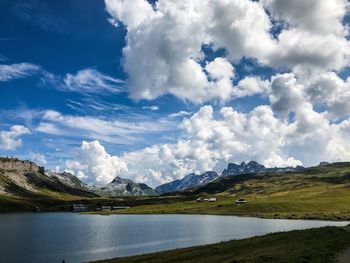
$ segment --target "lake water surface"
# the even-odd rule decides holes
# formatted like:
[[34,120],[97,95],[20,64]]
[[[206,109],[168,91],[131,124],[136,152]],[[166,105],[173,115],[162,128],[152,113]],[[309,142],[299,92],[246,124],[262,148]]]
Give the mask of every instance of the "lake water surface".
[[344,226],[349,222],[339,222],[300,220],[282,220],[249,218],[230,216],[193,215],[115,215],[111,216],[89,215],[84,215],[68,213],[36,213],[31,214],[0,214],[0,262],[51,263],[61,263],[63,259],[68,263],[72,263],[146,253],[218,242],[249,237],[274,232],[325,226]]

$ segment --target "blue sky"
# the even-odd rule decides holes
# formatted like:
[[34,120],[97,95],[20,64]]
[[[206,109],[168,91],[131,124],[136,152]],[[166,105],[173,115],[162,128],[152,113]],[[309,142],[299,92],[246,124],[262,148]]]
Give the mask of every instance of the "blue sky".
[[[116,28],[106,21],[110,16],[106,11],[103,1],[89,1],[83,4],[73,1],[34,1],[1,1],[0,52],[3,64],[28,63],[39,65],[44,70],[59,77],[85,69],[93,69],[117,79],[126,80],[127,76],[122,67],[122,49],[125,44],[126,29],[122,24]],[[1,127],[4,131],[13,125],[19,124],[34,127],[38,124],[39,119],[22,116],[18,113],[31,112],[35,115],[35,111],[55,110],[63,114],[79,116],[94,116],[105,119],[121,118],[134,120],[131,115],[136,115],[135,119],[142,118],[155,122],[160,118],[164,118],[172,113],[181,111],[194,112],[201,106],[190,102],[184,102],[171,95],[166,95],[151,101],[144,100],[136,101],[128,98],[127,88],[121,83],[122,92],[115,94],[85,94],[61,91],[53,84],[42,82],[42,73],[35,74],[5,82],[0,82],[1,94],[0,102],[1,112]],[[1,151],[1,155],[10,155],[27,157],[29,152],[44,153],[49,159],[52,154],[51,167],[57,162],[56,156],[69,157],[70,152],[60,154],[51,152],[56,148],[69,151],[71,147],[80,145],[81,141],[85,139],[93,139],[82,136],[78,139],[68,136],[64,138],[58,138],[39,133],[22,136],[26,147],[11,151]],[[137,145],[125,143],[104,145],[112,154],[119,154],[124,151],[140,149],[155,143],[162,143],[176,139],[180,135],[178,131],[172,129],[168,131],[155,132],[150,134],[138,134],[139,138]],[[271,69],[256,69],[253,61],[247,60],[237,65],[237,72],[240,78],[247,74],[245,65],[253,65],[254,69],[259,74],[270,76]],[[260,103],[262,99],[258,96],[241,101],[236,101],[228,104],[235,104],[240,110],[245,111]],[[101,110],[94,109],[89,107],[91,101],[107,104],[105,109]],[[82,103],[84,105],[71,108],[72,102]],[[47,143],[52,140],[62,140],[62,143]],[[208,58],[215,57],[208,49]],[[151,106],[158,106],[159,110],[151,110]]]
[[[89,1],[83,4],[73,1],[15,1],[1,1],[0,52],[3,64],[28,63],[39,65],[44,70],[59,77],[85,69],[93,69],[117,79],[126,80],[126,75],[121,67],[122,48],[125,44],[125,28],[112,26],[107,20],[109,16],[105,9],[103,1]],[[141,119],[152,121],[163,117],[179,109],[189,110],[194,106],[182,102],[175,98],[168,96],[155,101],[134,101],[129,99],[126,89],[121,82],[122,91],[117,94],[83,94],[76,92],[67,92],[59,90],[54,84],[42,83],[42,72],[36,74],[0,83],[1,93],[0,103],[1,111],[1,128],[5,130],[16,124],[35,127],[39,121],[37,117],[20,116],[19,113],[30,112],[34,115],[36,111],[54,110],[63,114],[79,116],[94,116],[105,119],[112,119],[119,118],[136,120]],[[58,148],[68,149],[81,143],[82,139],[92,139],[82,137],[78,139],[68,136],[64,138],[58,138],[39,133],[23,136],[22,140],[27,147],[12,151],[1,151],[1,155],[27,156],[29,151],[43,153],[50,156],[55,145],[46,143],[50,140],[62,140],[66,142],[61,144]],[[127,141],[123,144],[106,145],[110,152],[116,154],[131,149],[140,148],[158,141],[167,141],[174,135],[172,131],[167,134],[154,132],[150,134],[139,134],[138,145],[129,145]],[[104,109],[97,110],[89,107],[91,102],[106,104]],[[147,108],[156,105],[160,108],[155,112]],[[73,109],[74,102],[83,104]],[[63,153],[62,156],[68,157],[70,153]]]
[[[321,1],[313,0],[313,13],[309,15],[300,11],[305,9],[301,0],[289,5],[282,0],[260,1],[238,0],[227,1],[212,1],[180,3],[165,0],[150,2],[138,0],[133,3],[119,0],[59,1],[20,0],[16,1],[0,1],[0,126],[2,145],[0,140],[0,155],[8,155],[33,160],[50,168],[85,173],[80,177],[94,183],[99,183],[93,168],[80,159],[84,156],[82,142],[97,142],[106,158],[96,165],[109,166],[107,173],[113,175],[119,174],[154,185],[180,177],[191,171],[201,172],[206,169],[215,169],[220,173],[227,162],[255,159],[267,165],[310,165],[325,159],[336,160],[334,151],[311,159],[303,154],[307,143],[298,134],[284,131],[301,124],[301,111],[295,104],[311,105],[310,118],[326,117],[327,127],[335,123],[340,124],[348,119],[346,99],[336,103],[317,96],[309,91],[318,83],[319,90],[330,92],[322,81],[334,74],[338,78],[339,90],[343,95],[348,88],[346,81],[349,74],[348,59],[348,35],[344,30],[349,21],[344,0],[334,1],[334,10],[344,10],[344,12],[332,12],[333,4],[327,7]],[[233,122],[224,127],[219,125],[227,122],[222,113],[229,108],[246,118],[245,126],[260,107],[271,108],[273,117],[280,122],[278,137],[271,139],[280,142],[269,156],[264,153],[269,149],[259,148],[258,135],[249,138],[235,130],[239,125]],[[228,150],[217,141],[212,133],[204,143],[198,141],[202,131],[216,127],[222,138],[231,132],[227,137],[238,141]],[[294,91],[294,87],[281,88],[288,93],[276,94],[281,90],[273,85],[274,80],[282,76],[287,81],[287,75],[308,101],[302,101],[297,95],[289,93]],[[180,149],[181,142],[202,146],[206,159]],[[136,160],[150,154],[146,148],[159,158],[152,161],[162,163],[161,167],[152,167],[148,163],[135,164]],[[211,113],[208,107],[213,111],[207,126],[200,127],[194,122],[201,112]],[[238,1],[243,12],[218,16],[214,11],[237,10]],[[324,149],[337,142],[335,135],[322,144]],[[322,18],[317,12],[322,12],[323,8],[330,8],[329,17]],[[161,159],[169,147],[173,159]],[[124,170],[112,161],[117,159],[127,164]],[[330,47],[328,55],[321,56],[325,46]],[[270,144],[270,134],[266,134],[266,145]],[[349,153],[345,152],[340,159],[346,159]],[[253,13],[252,18],[245,16],[248,11]],[[229,28],[234,20],[237,28]],[[292,140],[294,145],[284,148]],[[211,15],[202,15],[209,10]],[[287,113],[288,119],[282,118]]]

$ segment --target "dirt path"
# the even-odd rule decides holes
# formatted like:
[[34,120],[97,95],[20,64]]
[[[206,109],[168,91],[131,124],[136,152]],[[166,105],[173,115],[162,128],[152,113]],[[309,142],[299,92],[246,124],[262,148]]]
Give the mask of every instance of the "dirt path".
[[350,263],[350,248],[349,248],[343,252],[338,258],[338,262],[341,263]]

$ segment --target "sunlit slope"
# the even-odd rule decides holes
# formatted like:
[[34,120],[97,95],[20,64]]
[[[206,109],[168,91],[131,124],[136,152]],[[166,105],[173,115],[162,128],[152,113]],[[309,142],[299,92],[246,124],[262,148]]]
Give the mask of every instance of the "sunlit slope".
[[[176,194],[180,194],[193,197],[192,201],[142,206],[134,207],[124,211],[124,213],[192,213],[245,215],[275,218],[311,218],[339,220],[345,219],[350,220],[350,163],[335,163],[324,166],[320,166],[307,169],[302,172],[298,173],[262,174],[251,174],[220,178],[203,187],[190,190]],[[200,196],[216,196],[218,201],[214,203],[202,202],[196,202],[195,199]],[[248,203],[241,205],[236,205],[235,200],[241,197],[245,198]]]

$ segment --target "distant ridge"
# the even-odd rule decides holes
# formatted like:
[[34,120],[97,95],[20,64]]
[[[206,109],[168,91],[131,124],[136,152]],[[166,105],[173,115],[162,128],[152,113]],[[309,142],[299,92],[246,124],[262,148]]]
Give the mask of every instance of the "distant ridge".
[[81,197],[112,196],[155,196],[159,194],[146,184],[136,183],[131,180],[117,177],[110,183],[102,187],[94,186],[90,186],[84,183],[72,174],[67,172],[59,173],[49,171],[45,171],[45,168],[37,165],[33,162],[26,160],[21,160],[17,158],[0,157],[0,195],[15,197],[34,197],[42,195],[50,197],[56,195],[69,195]]
[[189,174],[182,178],[159,186],[155,188],[156,191],[161,194],[178,191],[185,190],[192,187],[196,187],[202,185],[203,185],[212,181],[219,177],[219,175],[214,171],[208,171],[198,175],[194,173]]
[[154,189],[159,193],[162,194],[180,191],[186,190],[190,188],[202,186],[211,182],[221,177],[232,176],[243,174],[254,173],[266,173],[289,172],[294,172],[301,171],[306,168],[301,166],[293,167],[281,167],[267,168],[263,165],[255,161],[251,161],[247,163],[243,162],[240,164],[233,163],[229,163],[227,167],[223,171],[220,175],[213,171],[205,172],[199,175],[192,173],[187,175],[181,179],[178,179],[173,181],[159,186]]
[[301,171],[306,168],[301,166],[291,167],[281,167],[267,168],[263,165],[255,161],[251,161],[247,163],[243,162],[241,164],[229,163],[226,169],[225,168],[221,175],[223,177],[228,176],[232,176],[240,174],[251,173],[266,173],[287,172],[292,172]]
[[103,187],[97,187],[95,186],[88,188],[93,192],[103,196],[138,196],[155,196],[160,195],[150,187],[148,185],[141,183],[136,183],[129,179],[125,179],[118,176],[112,181],[112,182]]

